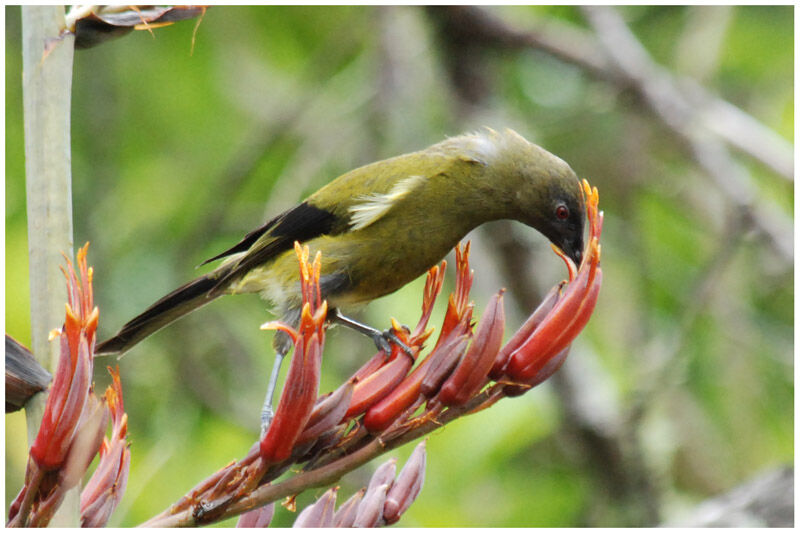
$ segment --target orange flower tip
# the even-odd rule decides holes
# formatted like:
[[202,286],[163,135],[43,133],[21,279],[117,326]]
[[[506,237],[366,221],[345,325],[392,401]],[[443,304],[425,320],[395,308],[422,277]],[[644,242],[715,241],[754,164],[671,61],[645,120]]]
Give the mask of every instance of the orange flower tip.
[[313,316],[311,312],[310,302],[307,302],[303,304],[303,305],[301,313],[301,323],[311,320],[313,320]]
[[423,343],[434,333],[435,329],[433,326],[421,334],[417,336],[412,340],[412,344],[419,345]]
[[61,330],[56,328],[51,330],[48,335],[48,341],[51,341],[60,336],[62,332]]
[[312,317],[314,323],[318,325],[322,323],[327,317],[327,313],[328,309],[327,300],[323,300],[320,306],[314,313]]
[[294,328],[282,322],[278,321],[271,321],[263,324],[260,327],[261,330],[275,330],[282,331],[286,333],[291,337],[293,342],[296,342],[300,334]]
[[96,327],[99,320],[99,309],[96,307],[94,307],[90,315],[87,320],[87,328]]
[[391,317],[390,320],[393,329],[397,331],[407,331],[407,328],[393,317]]

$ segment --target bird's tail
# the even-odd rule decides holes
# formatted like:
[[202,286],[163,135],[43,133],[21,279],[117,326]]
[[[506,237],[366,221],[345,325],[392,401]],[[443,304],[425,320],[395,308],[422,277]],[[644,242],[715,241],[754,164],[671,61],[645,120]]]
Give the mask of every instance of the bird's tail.
[[208,275],[200,277],[178,288],[157,301],[142,313],[124,325],[115,336],[97,345],[95,352],[99,355],[122,354],[153,333],[188,313],[208,303],[225,293],[216,291],[212,293],[219,280],[217,274],[213,272]]

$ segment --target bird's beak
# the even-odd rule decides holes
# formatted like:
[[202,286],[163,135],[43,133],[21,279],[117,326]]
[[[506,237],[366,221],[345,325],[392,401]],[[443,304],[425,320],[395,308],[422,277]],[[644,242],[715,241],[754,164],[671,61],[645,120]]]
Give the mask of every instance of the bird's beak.
[[583,239],[579,238],[571,241],[565,242],[561,249],[562,249],[563,253],[573,261],[576,267],[579,267],[582,259],[583,251]]
[[582,251],[583,253],[582,247],[575,250],[568,254],[568,255],[574,262],[577,268],[578,267],[579,267],[581,263],[582,257]]

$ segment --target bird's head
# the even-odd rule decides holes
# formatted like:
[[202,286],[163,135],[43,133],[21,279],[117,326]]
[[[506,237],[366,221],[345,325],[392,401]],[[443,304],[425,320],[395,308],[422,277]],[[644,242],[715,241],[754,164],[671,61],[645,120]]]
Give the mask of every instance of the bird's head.
[[584,200],[578,178],[568,166],[564,164],[563,174],[551,171],[547,178],[538,182],[537,191],[526,198],[523,205],[528,206],[523,222],[537,229],[579,266],[584,248],[584,231],[585,213]]
[[511,178],[506,180],[512,186],[507,192],[516,219],[538,230],[579,266],[584,246],[585,207],[583,193],[577,176],[566,162],[510,130],[501,134],[503,147],[498,155],[499,171]]

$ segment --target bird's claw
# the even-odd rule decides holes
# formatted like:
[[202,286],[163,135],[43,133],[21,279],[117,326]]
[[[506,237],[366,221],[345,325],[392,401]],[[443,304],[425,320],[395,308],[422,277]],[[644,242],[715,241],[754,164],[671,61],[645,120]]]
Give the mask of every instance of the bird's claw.
[[413,350],[408,346],[394,333],[392,329],[388,329],[382,332],[379,332],[373,337],[376,347],[387,355],[391,354],[391,345],[394,344],[404,352],[408,356],[413,358]]

